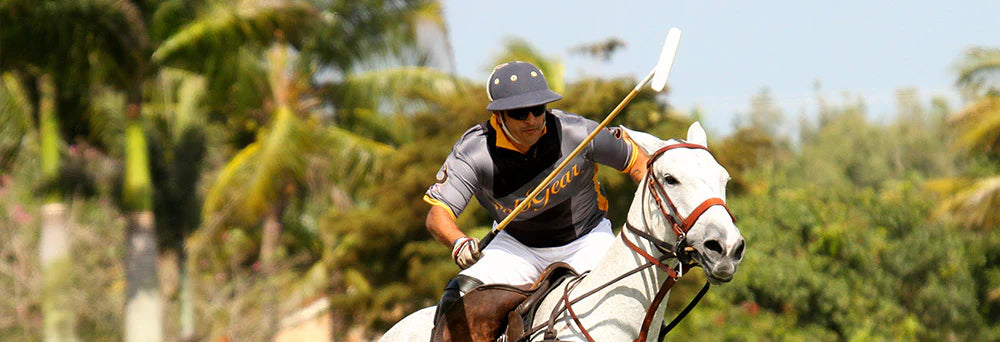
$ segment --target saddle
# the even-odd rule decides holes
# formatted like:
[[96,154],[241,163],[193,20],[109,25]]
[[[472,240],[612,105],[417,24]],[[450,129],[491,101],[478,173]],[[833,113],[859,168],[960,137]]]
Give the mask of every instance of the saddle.
[[490,284],[477,287],[465,294],[459,301],[455,302],[435,325],[431,341],[495,341],[505,334],[507,341],[513,341],[521,337],[526,330],[524,322],[532,322],[536,309],[548,292],[555,288],[568,277],[577,276],[577,272],[568,264],[560,262],[549,265],[534,284],[517,286],[497,284]]

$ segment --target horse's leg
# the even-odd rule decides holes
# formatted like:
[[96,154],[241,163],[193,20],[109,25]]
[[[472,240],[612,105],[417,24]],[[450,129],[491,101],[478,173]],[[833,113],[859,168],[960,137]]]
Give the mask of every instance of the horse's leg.
[[432,320],[436,307],[432,306],[417,311],[402,319],[395,325],[379,338],[379,341],[392,342],[425,342],[430,340],[433,326]]

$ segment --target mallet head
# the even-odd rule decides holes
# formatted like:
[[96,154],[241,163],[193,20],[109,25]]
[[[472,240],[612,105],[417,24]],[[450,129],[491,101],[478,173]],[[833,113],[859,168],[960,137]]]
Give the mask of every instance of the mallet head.
[[660,54],[659,59],[654,70],[651,87],[654,91],[659,92],[663,90],[666,84],[679,44],[681,36],[681,30],[675,27],[669,30]]

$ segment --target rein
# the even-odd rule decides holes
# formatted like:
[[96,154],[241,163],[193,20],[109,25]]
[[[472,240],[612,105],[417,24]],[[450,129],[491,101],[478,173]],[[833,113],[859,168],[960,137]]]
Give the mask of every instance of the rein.
[[[642,200],[642,210],[643,226],[648,228],[646,208],[646,197],[649,193],[656,202],[661,214],[666,218],[677,238],[677,243],[673,244],[657,238],[649,232],[641,230],[626,221],[625,229],[648,241],[662,253],[661,258],[656,258],[643,250],[627,238],[624,230],[619,234],[627,247],[644,258],[647,262],[572,300],[569,299],[569,294],[582,280],[586,273],[574,278],[565,286],[562,298],[563,306],[556,304],[547,324],[536,326],[521,336],[519,340],[528,338],[545,327],[544,340],[555,341],[557,334],[554,327],[556,319],[563,311],[567,311],[576,325],[588,341],[594,341],[572,308],[573,304],[625,278],[655,265],[659,269],[667,273],[668,277],[657,291],[645,315],[639,336],[634,342],[645,342],[655,313],[668,292],[680,277],[684,276],[684,269],[689,269],[697,264],[690,255],[695,250],[686,244],[686,235],[705,211],[714,206],[722,206],[733,220],[736,221],[723,200],[717,197],[709,198],[696,207],[685,219],[681,216],[666,190],[654,175],[652,163],[669,150],[679,148],[700,149],[708,151],[705,146],[688,143],[680,143],[666,146],[656,151],[647,161],[646,185],[643,189]],[[707,282],[692,300],[660,333],[660,339],[671,329],[679,323],[702,298],[711,285]],[[678,259],[677,269],[667,266],[665,262],[671,259]]]

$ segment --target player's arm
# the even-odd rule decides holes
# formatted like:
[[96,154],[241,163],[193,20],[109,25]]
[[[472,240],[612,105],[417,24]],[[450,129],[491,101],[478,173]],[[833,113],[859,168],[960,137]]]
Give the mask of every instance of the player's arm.
[[644,151],[635,144],[624,130],[622,131],[623,138],[633,145],[632,151],[637,155],[630,170],[628,172],[631,179],[638,184],[645,177],[647,165],[649,157]]
[[432,205],[427,215],[426,222],[427,229],[436,240],[450,247],[451,247],[456,240],[467,236],[458,228],[456,220],[449,211],[448,209],[438,205]]

